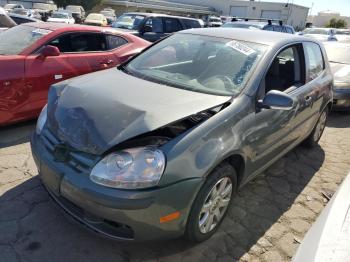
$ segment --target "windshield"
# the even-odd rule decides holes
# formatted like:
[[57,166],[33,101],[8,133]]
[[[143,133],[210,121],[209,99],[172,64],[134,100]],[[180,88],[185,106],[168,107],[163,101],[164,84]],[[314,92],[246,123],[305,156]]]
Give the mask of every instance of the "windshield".
[[331,44],[327,44],[329,45],[325,45],[325,47],[329,61],[331,62],[347,64],[350,64],[350,45],[337,45],[335,46]]
[[126,14],[121,16],[120,16],[113,25],[113,27],[117,28],[133,30],[138,30],[141,23],[145,18],[145,16],[134,14]]
[[210,18],[209,21],[212,22],[222,22],[222,20],[218,18]]
[[1,33],[0,50],[0,55],[16,55],[21,53],[21,52],[46,35],[52,32],[52,31],[42,29],[34,27],[24,25],[20,25],[12,28]]
[[34,3],[33,5],[33,9],[51,10],[49,9],[51,9],[51,6],[48,4],[38,3]]
[[68,14],[66,13],[53,13],[51,17],[54,18],[64,18],[62,19],[68,18]]
[[7,4],[3,7],[6,9],[12,9],[17,5],[15,4]]
[[114,17],[112,16],[116,15],[111,11],[101,11],[100,13],[106,16]]
[[349,35],[350,37],[350,30],[337,30],[336,33],[338,35]]
[[329,34],[329,30],[325,29],[307,28],[309,29],[305,29],[304,32],[303,30],[304,34],[318,34],[327,35]]
[[123,70],[138,77],[146,79],[150,81],[170,86],[194,91],[204,93],[229,96],[236,95],[243,89],[246,81],[263,54],[266,50],[266,46],[258,44],[206,36],[185,34],[176,34],[157,44],[134,59]]
[[102,20],[103,19],[103,15],[99,14],[91,14],[85,19],[90,20]]
[[67,10],[74,12],[80,12],[81,11],[79,6],[67,6],[66,9]]

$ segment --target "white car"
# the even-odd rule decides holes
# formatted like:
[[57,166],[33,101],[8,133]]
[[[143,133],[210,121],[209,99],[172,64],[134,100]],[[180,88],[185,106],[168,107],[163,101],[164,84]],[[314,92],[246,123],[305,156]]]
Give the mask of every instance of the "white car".
[[0,7],[0,32],[1,32],[9,28],[16,26],[16,23],[9,17],[7,13],[4,9]]
[[207,23],[207,27],[221,27],[223,24],[222,20],[218,17],[209,17]]
[[54,12],[51,17],[46,21],[50,22],[61,23],[71,24],[75,24],[75,20],[71,14],[67,12]]
[[293,262],[320,262],[337,261],[341,262],[346,261],[350,261],[350,207],[350,174],[349,174],[337,192],[333,197],[304,238],[296,254],[293,259]]

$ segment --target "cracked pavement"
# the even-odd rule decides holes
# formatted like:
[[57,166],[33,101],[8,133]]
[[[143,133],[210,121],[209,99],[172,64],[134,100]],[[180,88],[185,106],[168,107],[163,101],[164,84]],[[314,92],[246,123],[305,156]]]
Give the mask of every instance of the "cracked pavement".
[[240,190],[234,200],[227,217],[216,234],[206,242],[196,245],[191,244],[182,239],[149,243],[129,243],[112,241],[89,231],[67,215],[51,200],[38,179],[36,167],[32,158],[28,141],[30,134],[35,127],[33,122],[0,129],[0,261],[156,261],[290,261],[305,234],[327,203],[326,195],[335,192],[350,169],[350,115],[332,113],[319,147],[311,150],[300,146],[278,161],[265,172]]

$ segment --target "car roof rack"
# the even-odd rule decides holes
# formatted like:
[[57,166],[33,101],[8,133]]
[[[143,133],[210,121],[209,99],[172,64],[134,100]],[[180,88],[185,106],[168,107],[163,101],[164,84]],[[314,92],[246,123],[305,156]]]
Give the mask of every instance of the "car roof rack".
[[253,20],[258,21],[267,21],[269,25],[272,25],[272,22],[278,22],[281,26],[283,25],[283,21],[279,19],[260,18],[248,17],[234,17],[230,20],[233,22],[240,21],[249,21]]

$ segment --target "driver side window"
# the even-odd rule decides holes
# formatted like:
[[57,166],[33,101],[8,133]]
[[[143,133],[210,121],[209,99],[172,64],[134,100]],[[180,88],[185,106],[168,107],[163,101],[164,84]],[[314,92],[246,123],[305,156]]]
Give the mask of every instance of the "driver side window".
[[305,69],[303,68],[304,60],[302,53],[302,45],[298,44],[286,48],[279,53],[275,58],[270,66],[268,71],[262,84],[265,89],[263,93],[265,94],[272,90],[276,90],[284,92],[288,89],[294,86],[298,87],[305,83]]

